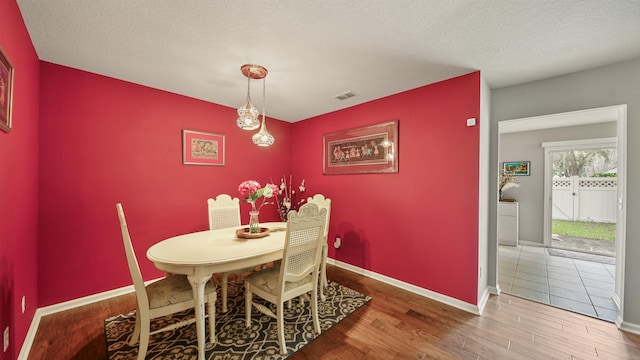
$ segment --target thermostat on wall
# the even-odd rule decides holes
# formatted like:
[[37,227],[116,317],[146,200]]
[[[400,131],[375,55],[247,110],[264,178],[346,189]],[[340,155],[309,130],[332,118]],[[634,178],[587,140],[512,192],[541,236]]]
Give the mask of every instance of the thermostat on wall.
[[466,120],[467,126],[475,126],[476,124],[476,118],[470,118]]

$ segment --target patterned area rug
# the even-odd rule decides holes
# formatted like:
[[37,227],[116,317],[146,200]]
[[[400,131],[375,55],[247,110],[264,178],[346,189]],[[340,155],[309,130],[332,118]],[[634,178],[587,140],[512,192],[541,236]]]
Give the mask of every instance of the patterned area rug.
[[[309,303],[301,305],[297,299],[293,301],[291,309],[287,309],[286,304],[284,317],[286,342],[288,354],[280,356],[277,338],[277,328],[275,319],[265,316],[253,309],[251,328],[245,328],[244,303],[244,285],[229,281],[228,312],[222,314],[220,303],[216,304],[218,311],[216,318],[217,343],[213,345],[208,343],[209,336],[207,331],[206,360],[229,359],[286,359],[319,336],[314,333]],[[150,343],[146,359],[197,359],[197,340],[195,323],[175,330],[162,332],[151,336]],[[348,316],[363,305],[370,301],[370,297],[333,282],[329,282],[329,286],[325,291],[327,296],[325,301],[319,300],[319,314],[322,333]],[[111,360],[137,359],[137,345],[133,347],[127,345],[135,323],[135,312],[126,313],[105,320],[105,331],[107,342],[107,357]],[[193,309],[170,316],[152,320],[151,331],[181,320],[188,317],[193,317]],[[269,304],[274,312],[276,307]]]

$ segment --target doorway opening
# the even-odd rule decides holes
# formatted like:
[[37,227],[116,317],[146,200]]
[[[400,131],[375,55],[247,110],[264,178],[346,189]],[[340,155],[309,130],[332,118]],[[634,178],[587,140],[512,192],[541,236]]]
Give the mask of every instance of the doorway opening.
[[617,175],[617,149],[613,147],[597,148],[550,151],[552,169],[550,178],[552,216],[549,248],[615,258]]
[[[626,209],[623,205],[625,197],[626,156],[625,149],[626,107],[622,105],[610,107],[498,122],[499,141],[498,145],[499,161],[512,161],[502,156],[520,160],[531,160],[531,168],[541,170],[519,180],[521,186],[512,193],[519,200],[519,233],[516,246],[497,245],[497,289],[511,294],[613,322],[619,323],[623,313],[624,267],[625,256],[624,251],[625,236],[624,227]],[[608,155],[616,158],[616,176],[606,174],[595,187],[602,193],[606,187],[615,194],[613,206],[615,214],[613,225],[613,257],[614,264],[605,264],[600,262],[550,255],[549,250],[565,250],[559,245],[554,246],[552,233],[558,235],[559,222],[555,224],[552,214],[554,201],[561,212],[568,213],[562,204],[556,204],[563,199],[560,194],[553,194],[554,187],[552,181],[554,177],[553,154],[558,162],[567,161],[568,151],[586,151],[575,155],[594,156],[586,154],[590,151],[595,152],[613,148],[617,153]],[[616,132],[606,131],[611,138],[585,140],[574,136],[578,126],[613,123]],[[599,256],[596,246],[582,246],[580,253],[586,256]],[[531,135],[523,134],[504,141],[503,134],[523,132],[533,131]],[[585,218],[576,218],[587,224],[596,222],[593,214]],[[525,142],[522,136],[536,137],[542,142]],[[555,170],[556,179],[562,177],[558,166]],[[562,140],[561,133],[568,134],[566,138],[580,140]],[[498,236],[500,236],[500,214],[498,214]],[[546,133],[535,133],[536,130],[552,130]],[[613,172],[612,168],[597,172]],[[555,129],[563,127],[576,127],[569,129]],[[610,279],[604,284],[604,275]],[[544,143],[549,140],[557,140],[553,143]],[[565,237],[563,246],[569,242]],[[572,187],[571,202],[574,196]],[[584,199],[583,206],[589,202]],[[571,222],[575,222],[571,213]],[[606,182],[614,181],[615,185]]]

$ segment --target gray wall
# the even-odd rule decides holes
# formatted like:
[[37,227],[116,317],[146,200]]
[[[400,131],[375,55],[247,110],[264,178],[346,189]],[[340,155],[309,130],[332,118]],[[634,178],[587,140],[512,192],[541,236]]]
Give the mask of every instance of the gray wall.
[[519,203],[520,218],[519,225],[519,240],[542,244],[544,236],[543,232],[544,204],[543,194],[544,188],[544,150],[541,146],[542,142],[577,140],[610,137],[616,137],[616,122],[598,124],[566,127],[501,134],[499,138],[500,143],[499,154],[499,163],[506,161],[531,161],[530,176],[520,176],[516,177],[521,187],[506,190],[505,198],[515,198]]
[[[491,170],[495,174],[498,170],[497,137],[497,121],[625,104],[627,104],[627,208],[625,260],[624,266],[625,280],[623,295],[623,321],[640,330],[640,289],[636,275],[640,273],[640,209],[640,141],[640,59],[597,68],[563,76],[500,89],[493,90],[491,96]],[[497,246],[491,246],[490,260],[496,257]],[[495,205],[491,207],[492,221],[496,221]],[[494,197],[497,185],[489,187]],[[495,241],[495,224],[492,229],[494,245]],[[493,268],[490,275],[495,277],[495,268]]]

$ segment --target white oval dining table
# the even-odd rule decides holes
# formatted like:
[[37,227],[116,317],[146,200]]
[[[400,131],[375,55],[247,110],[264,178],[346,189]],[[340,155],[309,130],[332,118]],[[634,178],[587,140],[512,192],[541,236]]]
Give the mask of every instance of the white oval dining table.
[[[270,235],[261,238],[249,239],[236,237],[236,232],[240,227],[195,232],[172,237],[159,242],[150,247],[145,255],[159,269],[169,273],[186,275],[193,289],[195,314],[196,320],[199,360],[205,360],[205,326],[204,293],[205,284],[210,280],[213,274],[252,267],[282,259],[286,233],[286,222],[273,222],[269,223],[261,223],[260,226],[270,229]],[[215,334],[210,334],[213,343],[215,343]]]

